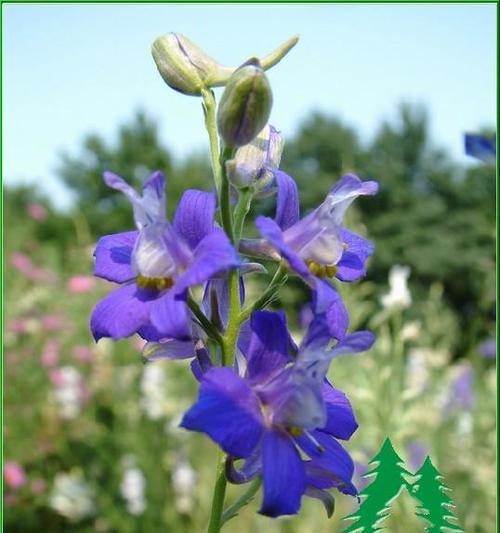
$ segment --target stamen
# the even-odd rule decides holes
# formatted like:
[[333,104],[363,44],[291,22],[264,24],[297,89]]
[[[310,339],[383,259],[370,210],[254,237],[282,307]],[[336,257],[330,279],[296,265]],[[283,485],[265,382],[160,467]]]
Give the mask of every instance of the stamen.
[[138,275],[136,279],[136,282],[139,287],[144,289],[160,291],[170,289],[174,284],[173,278],[163,277],[154,277],[154,278]]
[[347,243],[343,243],[343,249],[346,250],[350,247],[348,245]]
[[338,269],[336,265],[322,265],[315,261],[307,261],[307,265],[312,274],[320,278],[324,278],[326,277],[331,278],[337,273]]
[[288,428],[288,431],[292,436],[297,437],[301,436],[303,434],[303,430],[301,428],[295,427],[290,427],[292,428]]
[[306,431],[303,431],[304,435],[314,444],[317,449],[318,452],[322,453],[326,450],[325,449],[310,432]]

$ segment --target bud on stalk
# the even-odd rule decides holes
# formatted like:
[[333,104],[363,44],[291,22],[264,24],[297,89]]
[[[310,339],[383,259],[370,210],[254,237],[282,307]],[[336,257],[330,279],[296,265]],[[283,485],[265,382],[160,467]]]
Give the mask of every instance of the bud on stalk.
[[269,82],[257,59],[252,60],[235,71],[228,80],[219,105],[217,116],[218,130],[227,147],[237,147],[245,145],[252,141],[264,127],[268,121],[272,105],[272,94]]
[[163,79],[172,88],[186,95],[200,95],[203,89],[209,85],[208,81],[213,77],[217,77],[219,72],[222,67],[214,60],[182,34],[176,33],[170,33],[156,39],[152,46],[152,54],[158,69]]

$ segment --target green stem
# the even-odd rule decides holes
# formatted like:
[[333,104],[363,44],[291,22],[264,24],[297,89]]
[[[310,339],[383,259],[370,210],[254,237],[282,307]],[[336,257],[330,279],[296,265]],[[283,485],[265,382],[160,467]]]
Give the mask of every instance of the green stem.
[[232,270],[229,275],[229,305],[228,322],[223,340],[222,353],[222,362],[223,366],[231,366],[234,361],[234,357],[239,330],[241,322],[240,319],[240,305],[239,274],[237,270]]
[[245,309],[240,313],[239,320],[240,324],[250,317],[251,313],[256,310],[263,309],[267,305],[269,301],[275,294],[277,290],[285,280],[287,275],[287,267],[281,262],[273,277],[269,285],[259,299],[258,299],[250,306]]
[[237,515],[241,508],[250,503],[257,493],[261,485],[261,481],[260,477],[253,480],[246,492],[245,492],[230,506],[223,512],[222,517],[222,524],[225,524],[229,520]]
[[214,340],[222,346],[222,337],[221,335],[215,326],[205,315],[191,295],[189,295],[187,301],[189,307],[195,316],[206,333]]
[[250,209],[252,198],[253,197],[251,189],[242,189],[239,194],[238,202],[235,209],[234,214],[234,235],[237,242],[241,237],[242,232],[245,219]]
[[233,219],[230,202],[230,185],[226,169],[226,161],[232,158],[234,151],[231,147],[225,147],[221,153],[220,164],[222,179],[220,191],[220,205],[223,228],[233,244],[235,243],[235,236],[233,228]]
[[219,448],[216,474],[216,478],[213,492],[211,513],[210,520],[207,531],[207,533],[219,533],[223,523],[222,518],[223,508],[226,488],[225,465],[225,455]]
[[213,91],[207,89],[202,91],[205,119],[205,126],[208,133],[210,149],[211,163],[216,190],[219,192],[221,188],[222,180],[222,171],[219,159],[219,144],[217,131],[216,110],[216,103]]

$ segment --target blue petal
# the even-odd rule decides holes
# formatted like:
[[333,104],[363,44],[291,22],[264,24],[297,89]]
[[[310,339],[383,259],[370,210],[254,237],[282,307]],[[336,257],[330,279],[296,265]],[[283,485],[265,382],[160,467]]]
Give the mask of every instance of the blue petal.
[[277,196],[277,205],[275,221],[283,231],[296,223],[299,219],[299,198],[297,186],[294,180],[284,172],[280,170],[276,170],[274,174],[278,189]]
[[184,359],[193,357],[195,353],[195,349],[193,341],[181,341],[174,339],[167,339],[160,342],[149,342],[143,347],[142,354],[143,358],[150,362],[163,359],[173,360],[180,359]]
[[347,440],[351,437],[358,427],[352,407],[349,401],[344,393],[336,389],[326,381],[323,386],[323,397],[325,402],[327,417],[326,425],[321,430],[339,439]]
[[268,431],[265,436],[263,442],[263,466],[262,470],[263,482],[263,500],[260,513],[268,516],[275,517],[282,515],[296,514],[300,508],[302,496],[306,489],[306,482],[303,462],[293,442],[287,434],[274,431]]
[[314,284],[314,279],[304,261],[293,251],[291,247],[286,244],[284,240],[282,231],[278,225],[271,219],[267,217],[258,216],[255,223],[262,236],[270,242],[287,262],[289,263],[290,267],[307,281]]
[[375,195],[378,191],[378,183],[374,181],[362,181],[356,175],[349,174],[342,177],[332,189],[327,197],[327,201],[330,207],[332,219],[336,224],[340,226],[346,210],[355,199],[361,195]]
[[183,297],[186,290],[190,287],[203,283],[219,273],[239,266],[240,262],[236,253],[225,233],[220,228],[215,228],[211,233],[202,239],[194,251],[194,257],[193,261],[185,273],[178,278],[172,290],[179,297]]
[[174,293],[170,290],[150,304],[150,318],[153,325],[163,337],[167,337],[182,340],[189,340],[191,336],[190,325],[190,319],[185,302],[176,299]]
[[473,134],[465,134],[465,153],[482,161],[488,163],[495,163],[496,159],[496,141],[495,137],[491,138],[487,138],[481,135]]
[[375,335],[370,331],[365,330],[352,333],[339,342],[331,351],[333,357],[346,354],[364,352],[371,348],[375,340]]
[[313,302],[312,306],[315,317],[310,326],[310,331],[307,336],[308,340],[313,335],[325,335],[327,333],[332,337],[340,340],[344,338],[349,324],[349,318],[347,310],[338,292],[327,281],[320,281],[316,284],[316,288],[313,292]]
[[131,267],[131,254],[139,233],[138,231],[127,232],[109,235],[101,237],[98,242],[94,254],[95,258],[94,275],[116,283],[123,283],[134,278],[135,275]]
[[250,322],[252,333],[247,351],[244,354],[248,363],[247,369],[248,377],[252,379],[262,380],[277,370],[284,368],[287,363],[291,361],[289,350],[292,342],[286,325],[286,318],[283,312],[278,313],[267,311],[257,311],[252,314]]
[[230,368],[213,368],[206,373],[202,382],[197,403],[184,415],[181,426],[189,430],[197,431],[205,433],[221,446],[224,451],[235,457],[249,457],[261,439],[264,428],[258,400],[256,396],[245,380],[236,375]]
[[[149,314],[149,306],[150,302],[140,294],[135,284],[129,284],[118,288],[105,297],[97,303],[92,313],[90,325],[94,337],[96,341],[103,337],[109,337],[116,339],[127,337],[137,332],[139,328],[148,322]],[[157,295],[151,295],[152,299]]]
[[176,232],[194,249],[200,242],[204,238],[213,230],[216,205],[216,199],[214,194],[197,190],[186,190],[183,195],[176,210],[173,222],[173,226]]
[[336,276],[339,279],[346,282],[355,281],[366,275],[366,260],[373,252],[374,248],[373,243],[366,239],[342,227],[340,230],[343,242],[348,246],[337,265],[338,269]]

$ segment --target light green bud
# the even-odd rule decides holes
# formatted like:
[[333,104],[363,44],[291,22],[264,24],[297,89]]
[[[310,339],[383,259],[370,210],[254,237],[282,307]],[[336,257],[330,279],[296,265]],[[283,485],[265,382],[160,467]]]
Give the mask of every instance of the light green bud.
[[257,59],[252,59],[234,72],[228,80],[220,101],[217,114],[217,121],[219,132],[227,147],[237,147],[245,145],[252,141],[265,126],[269,118],[272,105],[272,94],[269,82]]
[[218,77],[218,73],[222,68],[218,63],[183,35],[178,33],[170,33],[156,39],[152,46],[152,54],[158,69],[165,82],[173,89],[187,95],[200,95],[203,89],[209,86],[209,79]]

